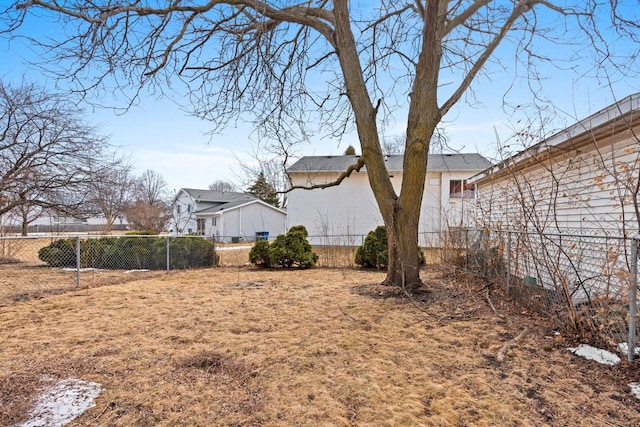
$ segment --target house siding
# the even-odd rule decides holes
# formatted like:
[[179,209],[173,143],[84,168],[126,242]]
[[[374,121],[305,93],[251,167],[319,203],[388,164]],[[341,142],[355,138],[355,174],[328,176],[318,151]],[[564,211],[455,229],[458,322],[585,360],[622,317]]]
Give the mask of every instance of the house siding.
[[173,210],[171,224],[170,228],[178,235],[193,233],[195,233],[197,229],[197,225],[196,218],[193,212],[197,207],[190,195],[183,191],[180,191],[173,204]]
[[[477,184],[478,222],[480,227],[489,230],[512,230],[512,250],[520,256],[513,258],[509,267],[513,275],[520,278],[533,277],[542,287],[567,289],[575,302],[582,302],[594,297],[620,298],[628,287],[629,259],[624,240],[599,238],[594,236],[612,236],[625,237],[638,233],[637,198],[638,172],[640,168],[640,142],[637,137],[640,125],[600,137],[586,144],[582,143],[578,147],[567,144],[551,156],[524,168],[516,166],[504,169],[498,174],[479,180]],[[578,235],[595,237],[574,237]]]
[[[355,173],[338,186],[322,189],[307,190],[299,189],[292,190],[289,194],[287,210],[288,214],[288,221],[290,226],[303,225],[307,228],[312,244],[322,244],[321,240],[318,236],[326,237],[363,235],[382,223],[382,218],[379,211],[372,191],[369,185],[367,175],[363,173]],[[320,185],[335,181],[339,177],[339,173],[316,173],[311,179],[307,174],[291,173],[292,185]]]
[[[286,232],[287,217],[283,211],[274,209],[259,202],[252,202],[245,205],[232,208],[214,213],[202,214],[195,214],[200,218],[205,219],[205,236],[214,236],[218,239],[228,241],[235,237],[240,238],[245,241],[253,241],[256,237],[256,232],[269,232],[270,239]],[[215,227],[212,222],[213,217],[217,220]]]
[[[366,172],[355,172],[338,186],[312,190],[296,189],[289,193],[287,210],[289,225],[304,225],[308,230],[312,244],[320,244],[335,243],[360,245],[368,232],[383,224],[383,220],[373,193],[370,187]],[[427,174],[421,209],[421,215],[419,225],[419,245],[424,246],[439,245],[439,235],[446,225],[451,223],[468,225],[475,222],[475,214],[462,213],[463,206],[457,201],[450,202],[448,192],[450,179],[467,179],[477,171],[465,172],[431,172]],[[319,185],[334,182],[340,173],[311,173],[290,172],[293,186]],[[390,172],[391,182],[397,192],[401,189],[402,172]],[[470,200],[463,209],[475,211],[475,203]],[[432,185],[430,180],[437,180],[438,185]]]
[[638,232],[638,219],[635,212],[637,195],[634,194],[640,168],[640,142],[627,133],[575,150],[568,151],[522,170],[517,170],[496,179],[488,179],[478,183],[478,215],[481,226],[500,229],[560,231],[594,235],[609,234],[622,236]]

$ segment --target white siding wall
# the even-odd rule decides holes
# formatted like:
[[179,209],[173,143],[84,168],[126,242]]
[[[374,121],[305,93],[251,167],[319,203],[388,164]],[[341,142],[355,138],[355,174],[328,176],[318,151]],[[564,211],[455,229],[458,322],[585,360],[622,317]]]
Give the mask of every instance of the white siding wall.
[[[339,186],[323,189],[305,190],[297,189],[288,194],[288,225],[304,225],[311,236],[357,236],[355,243],[360,245],[361,237],[379,225],[384,224],[365,172],[359,172],[344,180]],[[466,179],[480,171],[443,174],[434,172],[428,173],[423,198],[419,228],[421,245],[425,246],[433,244],[434,238],[450,220],[445,216],[456,213],[459,217],[462,206],[458,204],[449,204],[448,199],[449,179]],[[335,181],[339,173],[326,173],[310,176],[305,173],[290,173],[294,185],[324,184]],[[402,179],[402,173],[393,173],[391,179],[395,189],[399,191]],[[310,237],[310,241],[315,244],[322,244],[323,239]],[[473,210],[474,202],[465,200],[469,207]]]
[[[194,201],[186,192],[181,191],[173,205],[173,216],[171,221],[170,228],[174,230],[175,233],[181,235],[188,234],[190,230],[195,233],[197,229],[196,217],[190,212],[189,206],[191,206],[191,211],[195,210]],[[179,208],[180,212],[177,212]]]
[[475,199],[471,198],[449,198],[450,184],[451,180],[458,180],[462,181],[466,180],[473,174],[469,173],[453,172],[442,173],[441,199],[442,213],[442,221],[441,230],[450,227],[469,227],[475,225],[476,217],[475,213],[476,205]]
[[286,232],[286,225],[287,219],[285,213],[275,210],[260,203],[254,203],[244,206],[238,207],[222,213],[218,218],[216,228],[212,224],[212,216],[206,217],[206,224],[205,235],[210,236],[215,235],[230,240],[231,237],[241,237],[245,240],[250,241],[254,240],[256,232],[268,231],[270,239]]
[[[372,191],[369,186],[366,173],[359,172],[346,179],[339,186],[323,189],[305,190],[297,189],[290,192],[288,198],[287,213],[289,226],[304,225],[310,236],[336,236],[365,235],[383,222]],[[322,184],[334,181],[338,177],[337,173],[313,175],[312,184]],[[304,174],[291,174],[293,185],[309,185],[308,176]],[[309,239],[313,243],[320,244],[319,239]],[[394,180],[399,180],[399,177],[394,176]]]
[[570,230],[584,234],[602,234],[607,233],[619,235],[638,231],[638,221],[635,214],[635,198],[634,194],[640,168],[640,143],[627,135],[620,135],[614,139],[610,139],[577,151],[573,150],[543,163],[489,182],[478,184],[478,213],[483,224],[491,228],[516,229]]
[[519,255],[512,258],[510,269],[515,276],[522,278],[530,276],[536,278],[538,284],[548,288],[567,289],[576,302],[583,302],[590,295],[617,299],[628,287],[628,262],[623,241],[603,238],[577,238],[570,235],[625,236],[638,232],[638,220],[635,214],[637,198],[634,194],[640,168],[640,142],[627,131],[577,150],[570,150],[536,165],[478,184],[478,215],[480,225],[488,229],[515,230],[529,234],[512,234],[512,250]]

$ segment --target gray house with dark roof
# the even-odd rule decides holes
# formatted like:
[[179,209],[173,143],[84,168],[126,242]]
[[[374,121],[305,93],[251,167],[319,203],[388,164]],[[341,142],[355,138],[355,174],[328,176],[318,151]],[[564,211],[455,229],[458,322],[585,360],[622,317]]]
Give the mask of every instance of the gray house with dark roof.
[[202,235],[210,237],[214,236],[223,241],[255,240],[257,233],[267,232],[273,237],[286,231],[286,211],[266,203],[250,194],[237,192],[225,192],[197,189],[183,188],[178,191],[173,201],[173,215],[172,228],[177,235],[192,234]]
[[[352,238],[354,244],[360,244],[363,236],[383,222],[367,177],[366,166],[355,172],[338,186],[323,189],[307,190],[297,189],[289,192],[287,209],[289,225],[305,225],[313,243],[321,244],[329,239],[338,239],[342,237]],[[439,233],[449,227],[465,227],[475,222],[475,194],[473,186],[467,184],[466,179],[493,165],[487,159],[476,153],[461,154],[430,154],[420,222],[420,245],[427,246],[437,244]],[[332,182],[351,165],[357,162],[359,156],[310,156],[302,158],[287,170],[294,186],[307,186]],[[402,155],[391,155],[386,158],[388,172],[395,188],[399,190],[403,176]]]

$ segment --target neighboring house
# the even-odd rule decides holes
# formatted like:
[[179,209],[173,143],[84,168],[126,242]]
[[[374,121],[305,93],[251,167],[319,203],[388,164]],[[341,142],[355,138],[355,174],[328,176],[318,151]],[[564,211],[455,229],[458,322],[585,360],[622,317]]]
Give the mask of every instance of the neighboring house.
[[588,117],[473,177],[470,182],[476,185],[478,196],[478,226],[487,230],[513,230],[511,247],[516,250],[518,245],[527,248],[527,256],[518,257],[518,266],[513,263],[510,267],[515,276],[546,287],[563,287],[575,301],[582,301],[596,294],[612,297],[610,290],[626,289],[629,269],[625,242],[597,236],[627,237],[638,232],[640,207],[638,203],[640,163],[640,94],[635,94]]
[[173,219],[172,224],[173,230],[177,235],[192,234],[212,236],[224,241],[256,240],[256,233],[268,232],[271,238],[286,232],[286,211],[268,204],[250,194],[234,192],[227,192],[184,188],[179,190],[173,201]]
[[[312,243],[322,244],[329,239],[351,239],[354,244],[361,245],[362,236],[384,223],[368,180],[366,166],[355,172],[338,186],[313,190],[295,189],[288,194],[288,222],[291,226],[301,224],[307,228]],[[440,233],[449,227],[465,227],[475,220],[475,216],[467,211],[473,211],[475,204],[473,187],[468,185],[466,180],[492,164],[478,153],[465,154],[431,154],[429,159],[419,227],[420,245],[429,246],[438,244]],[[356,163],[359,156],[348,155],[344,156],[316,156],[304,157],[287,169],[293,186],[309,186],[333,182],[351,165]],[[402,155],[391,155],[386,157],[387,169],[395,189],[399,191],[403,176]]]
[[[105,230],[107,222],[105,218],[101,215],[84,217],[75,217],[54,212],[47,210],[43,210],[38,208],[38,210],[34,210],[33,217],[29,218],[29,223],[27,229],[28,234],[41,233],[77,233],[100,232]],[[23,218],[19,213],[12,211],[0,217],[0,233],[21,233],[23,225]],[[119,216],[110,227],[110,231],[129,231],[129,224],[124,216]]]

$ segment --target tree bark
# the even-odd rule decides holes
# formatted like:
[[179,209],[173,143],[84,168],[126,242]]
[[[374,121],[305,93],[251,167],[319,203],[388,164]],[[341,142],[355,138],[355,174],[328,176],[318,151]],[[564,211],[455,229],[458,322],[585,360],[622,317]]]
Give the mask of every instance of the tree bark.
[[401,287],[411,293],[416,291],[422,284],[420,276],[420,268],[418,254],[418,240],[419,208],[418,215],[413,214],[409,214],[405,211],[394,210],[394,214],[389,220],[385,220],[385,225],[387,229],[389,260],[387,275],[384,281],[385,284]]
[[28,224],[29,224],[27,220],[26,215],[23,215],[23,218],[21,230],[21,235],[24,236],[28,236]]
[[439,12],[440,2],[436,0],[427,1],[421,54],[416,69],[416,75],[410,100],[406,147],[403,162],[403,177],[401,193],[397,195],[391,182],[380,143],[376,120],[377,108],[373,106],[364,79],[351,27],[347,0],[334,0],[335,32],[334,42],[345,79],[346,92],[353,109],[367,175],[387,230],[388,244],[388,273],[383,283],[402,287],[411,292],[422,286],[418,256],[418,229],[425,181],[430,139],[440,118],[437,100],[437,89],[441,52],[438,36],[445,15]]
[[415,291],[422,285],[418,255],[418,233],[422,201],[426,178],[429,147],[432,136],[440,119],[440,112],[437,101],[438,83],[441,55],[441,32],[446,14],[438,0],[426,1],[424,28],[421,48],[410,100],[406,134],[406,147],[403,160],[403,174],[402,187],[399,197],[395,200],[392,214],[383,216],[388,232],[389,266],[386,283],[402,287],[410,292]]

